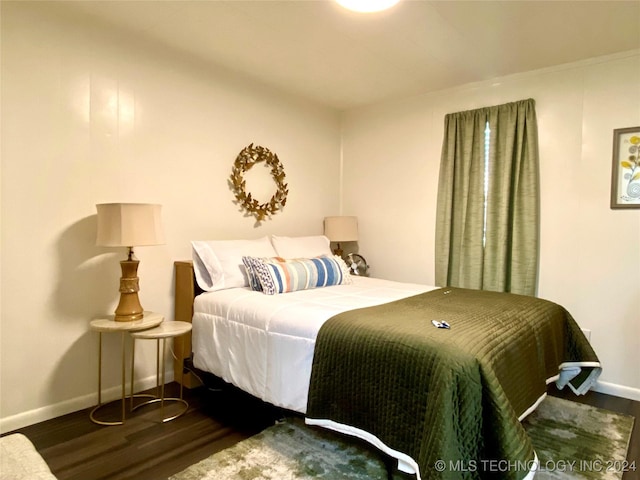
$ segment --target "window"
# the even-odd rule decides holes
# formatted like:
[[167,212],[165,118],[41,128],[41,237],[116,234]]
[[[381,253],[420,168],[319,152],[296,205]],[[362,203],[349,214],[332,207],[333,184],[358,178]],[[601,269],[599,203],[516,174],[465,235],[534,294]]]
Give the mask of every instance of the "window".
[[487,121],[484,133],[485,150],[484,155],[484,192],[483,231],[483,248],[486,244],[487,213],[488,198],[489,176],[489,158],[490,146],[491,130],[488,122]]
[[501,105],[446,115],[439,182],[436,233],[436,281],[437,285],[511,292],[532,295],[536,292],[538,261],[539,211],[539,181],[537,127],[534,101],[530,99]]

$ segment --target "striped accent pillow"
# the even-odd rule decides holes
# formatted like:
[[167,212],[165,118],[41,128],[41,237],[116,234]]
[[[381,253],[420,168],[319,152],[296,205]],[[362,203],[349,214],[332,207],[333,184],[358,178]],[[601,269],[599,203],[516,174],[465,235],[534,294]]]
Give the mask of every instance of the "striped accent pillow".
[[265,258],[267,259],[253,258],[244,263],[252,265],[253,272],[259,280],[263,293],[271,295],[342,284],[351,283],[351,279],[348,273],[348,268],[341,259],[328,256],[315,257],[317,258],[297,259]]

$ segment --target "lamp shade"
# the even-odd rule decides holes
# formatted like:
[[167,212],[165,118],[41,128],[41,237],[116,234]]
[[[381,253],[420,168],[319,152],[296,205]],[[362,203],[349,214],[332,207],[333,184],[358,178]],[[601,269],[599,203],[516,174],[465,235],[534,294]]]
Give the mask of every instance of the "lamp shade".
[[357,217],[353,216],[333,216],[324,218],[324,234],[333,242],[337,242],[358,241],[358,236]]
[[155,204],[125,203],[96,204],[98,220],[96,246],[125,247],[159,245],[165,243],[161,220],[161,205]]

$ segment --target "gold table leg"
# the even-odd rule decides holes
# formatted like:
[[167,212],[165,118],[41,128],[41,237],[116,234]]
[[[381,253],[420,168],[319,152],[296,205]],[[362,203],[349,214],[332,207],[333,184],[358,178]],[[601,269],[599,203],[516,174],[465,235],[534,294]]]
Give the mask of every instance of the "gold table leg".
[[125,420],[126,382],[126,374],[125,365],[126,361],[125,348],[125,333],[123,330],[121,337],[121,355],[122,385],[121,402],[122,406],[121,413],[121,421],[103,421],[96,418],[95,413],[102,407],[109,404],[102,404],[102,332],[99,332],[99,336],[98,340],[99,344],[98,379],[98,405],[91,410],[90,415],[91,421],[100,425],[111,426],[124,424]]
[[[178,398],[173,397],[165,398],[165,379],[166,347],[166,338],[157,338],[156,350],[157,355],[156,362],[156,390],[159,396],[148,401],[140,403],[131,410],[135,410],[140,407],[160,402],[160,411],[161,421],[165,423],[175,419],[183,415],[187,410],[189,405],[183,398],[183,393],[182,382],[180,382],[180,397]],[[164,411],[165,407],[165,402],[175,402],[183,404],[183,409],[178,413],[169,417],[165,417]],[[160,340],[162,340],[162,350],[160,347]],[[134,343],[135,346],[135,339],[133,339]]]

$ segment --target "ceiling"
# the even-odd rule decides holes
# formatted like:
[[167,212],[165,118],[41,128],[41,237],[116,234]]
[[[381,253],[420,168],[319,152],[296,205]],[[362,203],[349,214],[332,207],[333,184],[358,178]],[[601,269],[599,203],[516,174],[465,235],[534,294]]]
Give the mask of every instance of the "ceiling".
[[502,76],[640,48],[640,1],[447,1],[403,0],[391,10],[379,13],[359,14],[345,10],[330,0],[236,1],[120,1],[57,2],[57,6],[90,16],[196,59],[255,79],[330,107],[341,110],[401,97],[405,97]]

